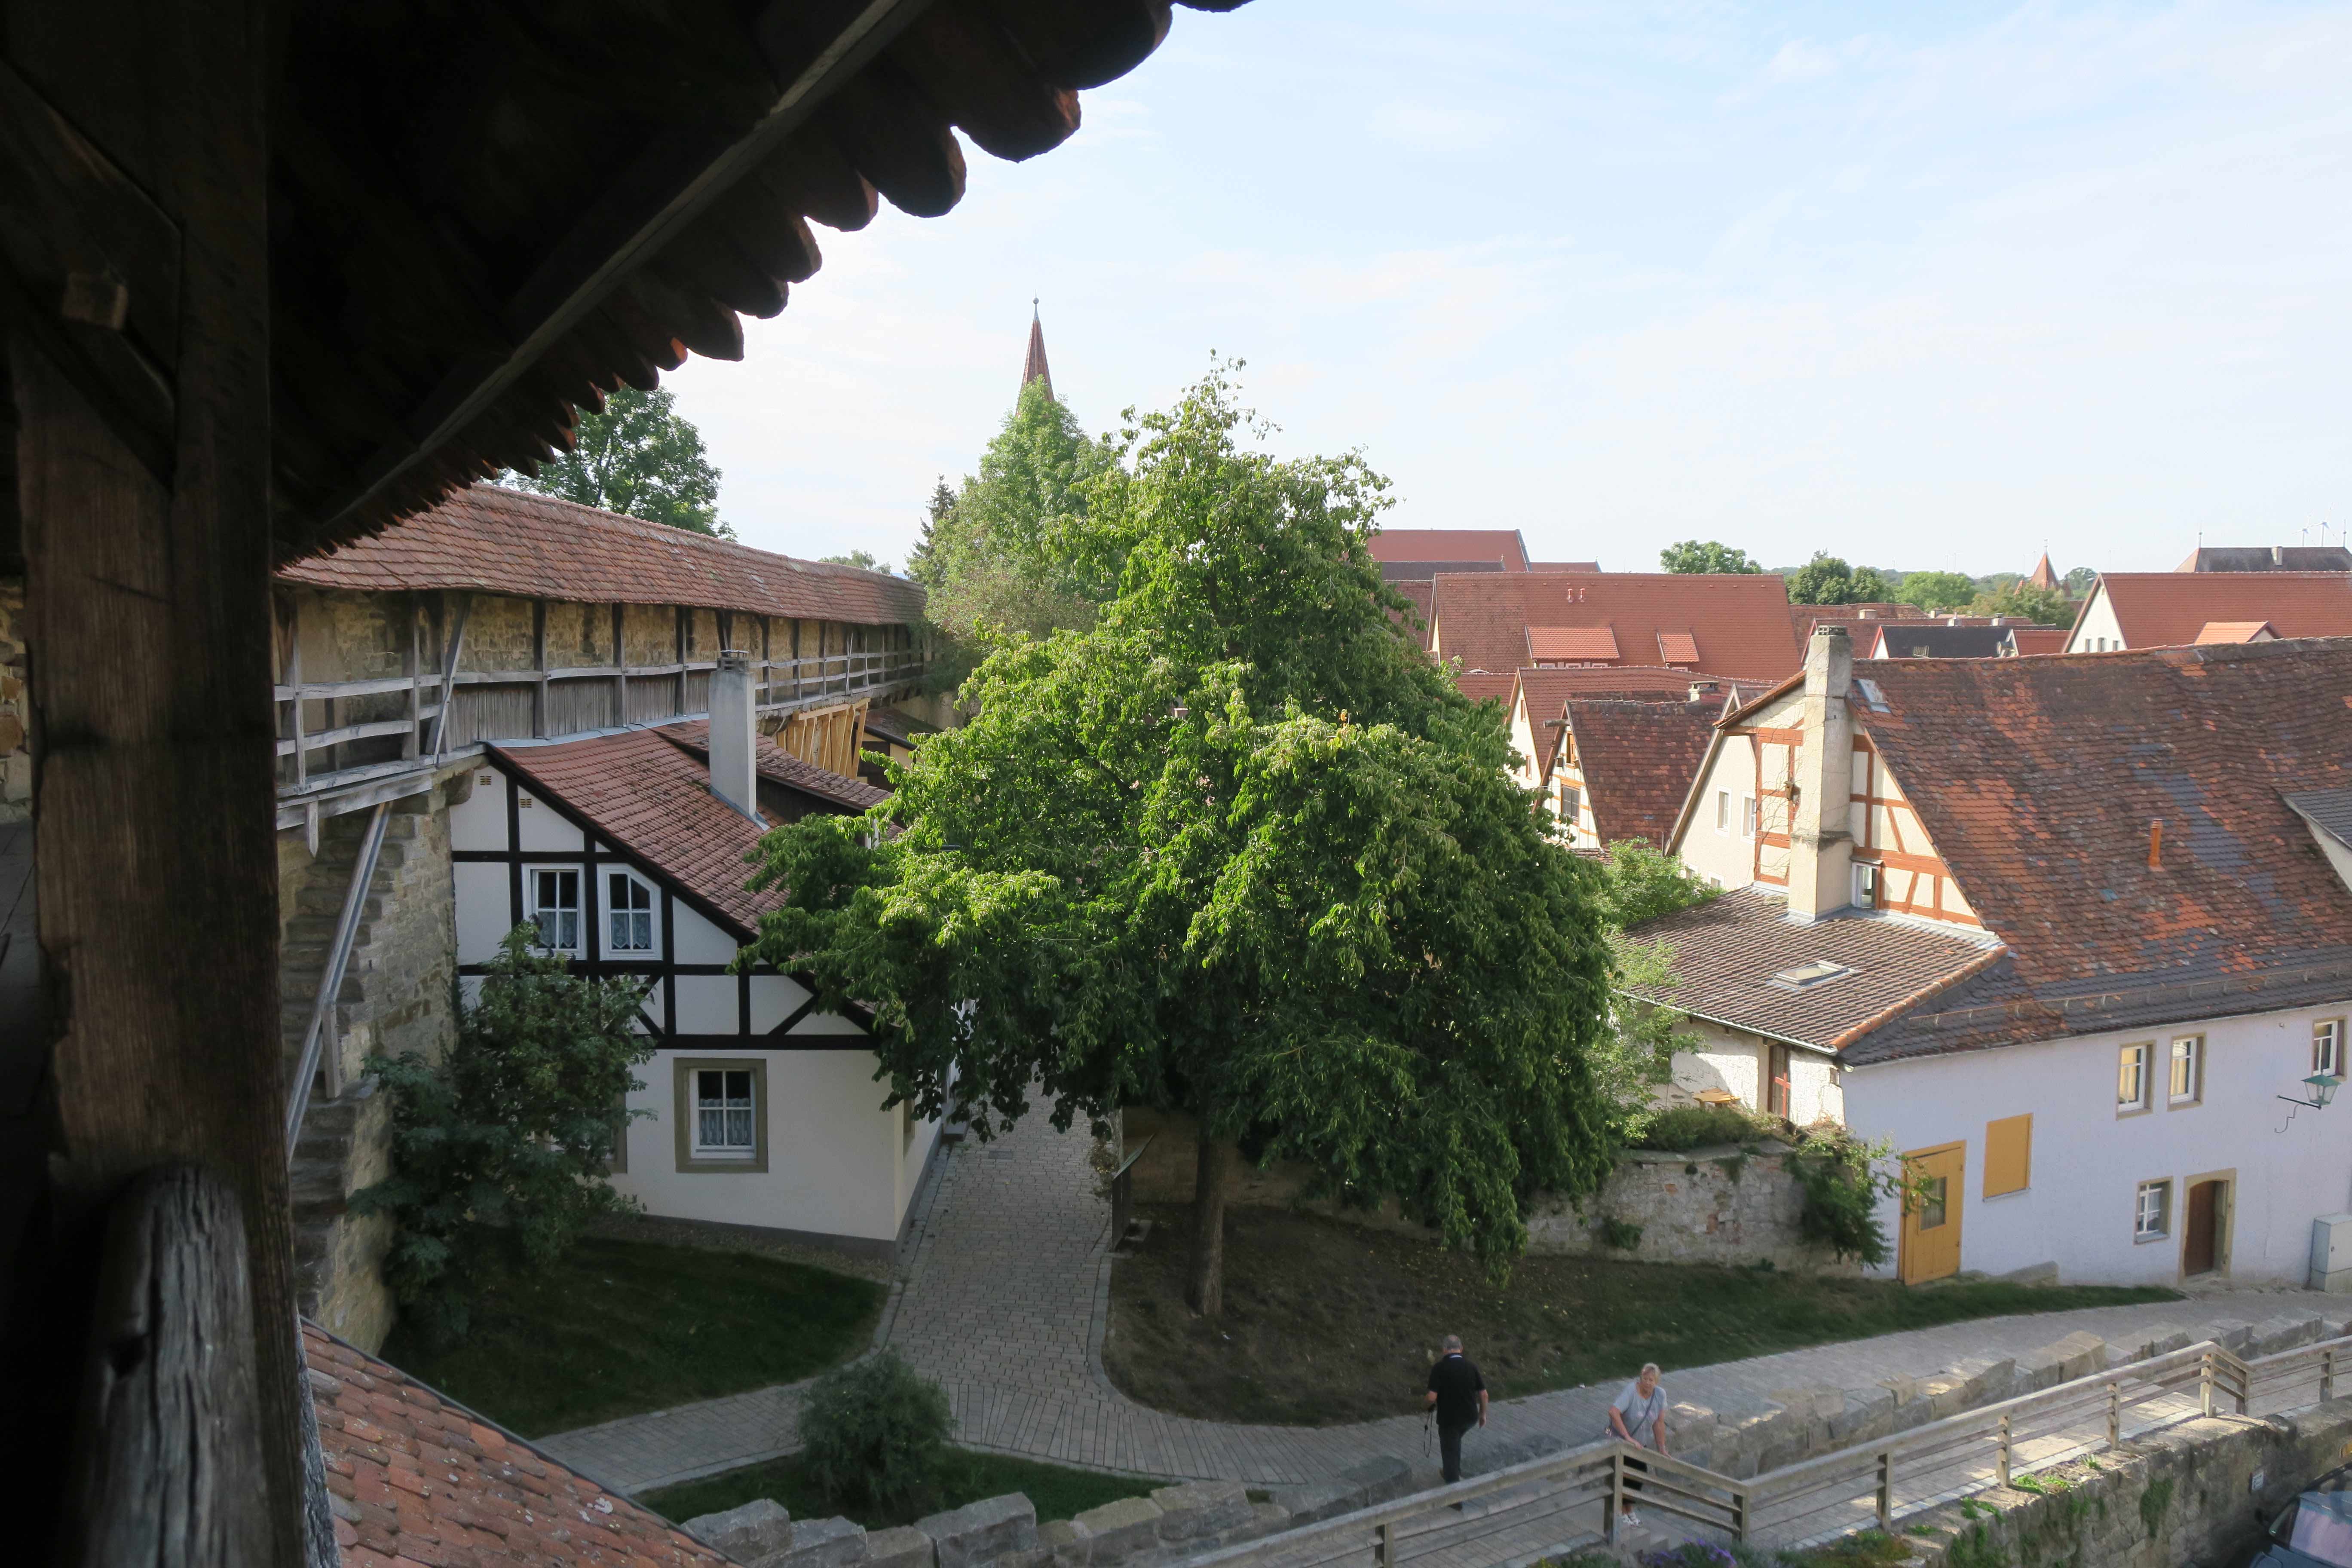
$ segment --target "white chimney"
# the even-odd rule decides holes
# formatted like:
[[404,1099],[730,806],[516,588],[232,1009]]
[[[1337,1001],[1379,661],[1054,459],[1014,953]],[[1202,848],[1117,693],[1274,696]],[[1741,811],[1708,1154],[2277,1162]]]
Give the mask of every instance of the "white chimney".
[[1847,907],[1852,901],[1852,847],[1850,823],[1853,764],[1852,724],[1848,706],[1853,665],[1850,639],[1843,627],[1824,624],[1816,628],[1807,650],[1801,709],[1801,735],[1792,783],[1798,792],[1792,813],[1789,869],[1789,910],[1794,918],[1809,921]]
[[709,764],[712,792],[747,816],[760,820],[756,786],[755,717],[752,673],[746,652],[722,649],[710,682]]

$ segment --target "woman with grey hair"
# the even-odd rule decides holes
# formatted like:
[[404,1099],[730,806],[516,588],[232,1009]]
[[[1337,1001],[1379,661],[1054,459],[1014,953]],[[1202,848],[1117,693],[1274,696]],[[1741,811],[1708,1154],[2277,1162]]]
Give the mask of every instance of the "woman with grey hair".
[[[1607,1410],[1611,1435],[1635,1447],[1648,1448],[1662,1455],[1666,1452],[1665,1422],[1667,1397],[1660,1381],[1661,1370],[1656,1363],[1643,1363],[1635,1381],[1627,1384]],[[1640,1483],[1627,1479],[1622,1518],[1626,1523],[1637,1526],[1641,1523],[1633,1505],[1633,1494],[1641,1489]],[[1626,1463],[1627,1470],[1647,1474],[1647,1465],[1629,1458]]]

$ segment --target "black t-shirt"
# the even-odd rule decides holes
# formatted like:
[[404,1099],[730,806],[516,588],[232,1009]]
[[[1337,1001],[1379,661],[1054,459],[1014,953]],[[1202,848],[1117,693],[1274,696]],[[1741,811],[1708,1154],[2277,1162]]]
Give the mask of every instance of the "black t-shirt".
[[1451,1428],[1475,1425],[1478,1413],[1477,1394],[1486,1387],[1477,1367],[1458,1352],[1442,1356],[1431,1368],[1427,1389],[1437,1395],[1435,1414],[1438,1424]]

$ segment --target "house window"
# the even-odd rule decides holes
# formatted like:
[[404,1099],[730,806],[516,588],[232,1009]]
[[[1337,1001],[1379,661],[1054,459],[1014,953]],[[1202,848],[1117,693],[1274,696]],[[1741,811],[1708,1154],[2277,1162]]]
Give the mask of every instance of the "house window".
[[1717,791],[1715,825],[1717,832],[1727,835],[1731,829],[1731,796],[1727,791]]
[[2319,1021],[2314,1024],[2312,1061],[2314,1073],[2340,1077],[2344,1076],[2342,1046],[2345,1020],[2338,1018]]
[[682,1172],[764,1172],[767,1168],[766,1062],[757,1058],[679,1058],[674,1070],[677,1109],[676,1138],[678,1170]]
[[1916,1230],[1925,1231],[1941,1227],[1948,1222],[1948,1176],[1920,1177],[1915,1193]]
[[1758,826],[1758,803],[1754,796],[1745,796],[1742,802],[1742,837],[1752,837],[1756,836]]
[[1875,863],[1857,862],[1852,866],[1853,882],[1852,903],[1858,908],[1877,908],[1880,881],[1880,867]]
[[537,927],[539,944],[551,952],[577,952],[580,949],[580,872],[575,869],[531,869],[525,879],[530,895],[527,915]]
[[2164,1238],[2169,1233],[2172,1183],[2168,1179],[2140,1183],[2137,1191],[2135,1219],[2135,1240],[2141,1241]]
[[2147,1108],[2147,1078],[2152,1045],[2143,1043],[2122,1047],[2120,1051],[2117,1087],[2117,1105],[2120,1111],[2142,1110]]
[[2190,1036],[2174,1038],[2170,1044],[2168,1094],[2169,1103],[2177,1105],[2193,1104],[2201,1098],[2202,1036]]
[[1560,821],[1569,838],[1572,843],[1577,835],[1581,803],[1580,791],[1563,784],[1560,787]]
[[616,871],[608,874],[608,950],[617,952],[651,952],[654,948],[653,890],[645,883],[628,873]]

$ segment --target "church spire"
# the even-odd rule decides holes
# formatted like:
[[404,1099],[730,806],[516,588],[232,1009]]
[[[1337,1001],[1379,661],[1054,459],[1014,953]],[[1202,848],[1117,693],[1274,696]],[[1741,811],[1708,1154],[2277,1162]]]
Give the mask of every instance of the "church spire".
[[1051,399],[1053,392],[1042,331],[1042,325],[1037,311],[1038,301],[1033,298],[1033,320],[1023,374],[1022,385],[1024,389],[1033,381],[1043,381],[1045,394]]

